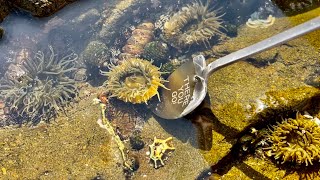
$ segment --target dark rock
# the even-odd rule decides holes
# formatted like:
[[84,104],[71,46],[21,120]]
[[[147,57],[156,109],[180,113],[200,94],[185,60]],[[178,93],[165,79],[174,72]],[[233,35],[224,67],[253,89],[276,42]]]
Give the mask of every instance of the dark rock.
[[137,150],[141,150],[144,146],[145,144],[140,136],[132,136],[134,137],[130,137],[130,142],[132,149]]
[[320,1],[318,0],[272,0],[272,2],[278,6],[286,15],[293,15],[308,11],[315,8],[319,7],[320,3]]
[[0,39],[1,39],[4,33],[4,31],[0,26]]
[[6,1],[8,0],[0,0],[0,5],[1,3],[0,10],[0,22],[2,22],[4,18],[8,15],[10,11],[10,7],[8,2]]
[[56,12],[68,4],[75,1],[76,0],[12,0],[12,3],[14,7],[17,7],[25,10],[30,12],[31,14],[35,16],[44,17],[49,16]]
[[166,63],[167,60],[169,55],[169,49],[167,44],[163,42],[159,41],[153,41],[151,42],[150,42],[144,47],[144,51],[142,55],[145,58],[149,60],[153,60],[155,65],[160,65],[164,63]]

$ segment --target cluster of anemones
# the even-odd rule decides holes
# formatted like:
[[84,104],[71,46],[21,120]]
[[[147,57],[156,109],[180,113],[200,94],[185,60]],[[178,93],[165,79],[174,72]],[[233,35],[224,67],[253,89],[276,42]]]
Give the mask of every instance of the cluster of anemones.
[[305,164],[306,166],[311,165],[315,162],[320,160],[320,127],[314,119],[310,119],[308,116],[297,114],[296,119],[289,118],[280,124],[274,127],[273,131],[269,135],[268,139],[270,146],[265,148],[264,148],[266,155],[280,161],[281,163],[290,162],[300,165]]
[[158,67],[155,66],[149,61],[137,58],[131,58],[124,61],[120,65],[112,67],[109,72],[101,72],[109,78],[105,83],[107,91],[112,95],[108,97],[115,97],[126,102],[137,103],[147,103],[148,100],[155,95],[158,95],[159,99],[158,86],[165,88],[166,87],[162,84],[164,80],[161,77],[161,73]]

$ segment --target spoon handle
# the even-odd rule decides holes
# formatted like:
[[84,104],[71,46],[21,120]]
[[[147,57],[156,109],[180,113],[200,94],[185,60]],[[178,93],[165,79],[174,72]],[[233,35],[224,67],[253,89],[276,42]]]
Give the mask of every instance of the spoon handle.
[[298,37],[315,30],[320,29],[320,16],[299,25],[289,29],[283,32],[264,40],[250,46],[237,51],[218,59],[215,61],[211,63],[206,67],[205,72],[208,75],[205,77],[208,77],[216,70],[232,63],[237,62],[237,61],[266,50],[290,40]]

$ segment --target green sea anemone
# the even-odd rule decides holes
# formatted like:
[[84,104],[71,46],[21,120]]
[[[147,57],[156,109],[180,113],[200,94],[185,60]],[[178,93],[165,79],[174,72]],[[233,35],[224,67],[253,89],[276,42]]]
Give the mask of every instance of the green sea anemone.
[[294,163],[298,165],[304,164],[306,166],[314,164],[312,163],[320,160],[320,128],[314,120],[302,115],[298,114],[297,115],[296,119],[289,118],[280,124],[276,125],[268,138],[270,146],[265,148],[264,149],[267,156],[272,157],[283,164],[283,163],[288,162]]
[[223,35],[223,33],[218,29],[222,27],[222,23],[221,16],[217,16],[217,11],[211,10],[209,7],[209,1],[204,5],[200,0],[199,2],[195,2],[182,8],[179,12],[176,13],[164,24],[163,31],[164,38],[168,41],[174,46],[179,47],[185,47],[189,46],[193,44],[198,44],[200,43],[209,44],[208,40],[212,37],[216,35]]
[[50,52],[51,52],[49,57],[45,57],[44,52],[38,51],[33,59],[29,59],[24,61],[22,68],[25,72],[23,75],[16,79],[7,77],[3,78],[0,83],[0,89],[1,91],[0,96],[4,98],[7,106],[10,110],[10,114],[17,116],[18,123],[27,122],[37,123],[42,120],[48,121],[50,118],[55,117],[58,111],[63,109],[70,101],[77,96],[78,90],[75,84],[77,82],[66,75],[75,70],[75,62],[78,56],[76,54],[72,53],[60,59],[56,57],[51,46],[49,46]]

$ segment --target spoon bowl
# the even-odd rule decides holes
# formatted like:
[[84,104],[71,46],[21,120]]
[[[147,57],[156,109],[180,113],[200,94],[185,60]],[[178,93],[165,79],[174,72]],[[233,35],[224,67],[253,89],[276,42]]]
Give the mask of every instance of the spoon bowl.
[[310,32],[320,28],[320,16],[313,19],[264,40],[218,59],[206,66],[205,58],[201,55],[197,56],[183,64],[169,76],[166,83],[164,85],[170,90],[162,89],[160,91],[160,100],[153,109],[153,113],[162,118],[167,119],[176,119],[184,116],[188,114],[201,104],[207,93],[207,85],[208,77],[215,71],[223,67],[258,53],[264,51]]

